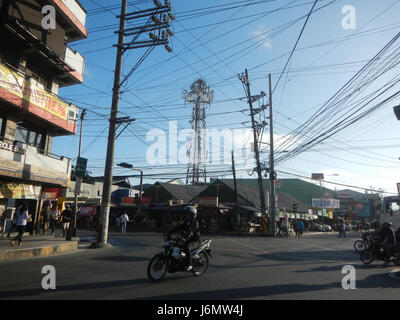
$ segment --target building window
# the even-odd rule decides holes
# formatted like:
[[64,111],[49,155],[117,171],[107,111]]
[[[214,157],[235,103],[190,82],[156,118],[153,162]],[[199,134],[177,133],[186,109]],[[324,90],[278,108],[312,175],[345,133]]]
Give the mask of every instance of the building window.
[[35,147],[42,151],[45,149],[45,135],[39,132],[34,131],[23,127],[19,125],[18,124],[15,136],[15,140],[18,141],[22,142]]

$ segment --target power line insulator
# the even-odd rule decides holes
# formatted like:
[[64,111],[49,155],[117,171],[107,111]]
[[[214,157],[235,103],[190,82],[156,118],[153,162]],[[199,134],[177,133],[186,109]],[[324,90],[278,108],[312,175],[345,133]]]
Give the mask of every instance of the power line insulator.
[[175,20],[175,16],[173,14],[169,13],[168,12],[168,17],[171,18],[169,19],[174,21]]
[[161,2],[157,0],[154,0],[154,4],[158,7],[156,8],[161,8],[162,6]]
[[168,0],[165,0],[165,6],[168,7],[169,11],[170,10],[172,9],[171,4],[172,3]]
[[166,33],[170,36],[172,37],[174,34],[170,29],[166,29]]
[[156,16],[152,16],[151,18],[153,22],[157,25],[160,25],[161,23],[161,22]]
[[169,45],[165,45],[165,49],[170,53],[174,52],[173,51],[173,50]]

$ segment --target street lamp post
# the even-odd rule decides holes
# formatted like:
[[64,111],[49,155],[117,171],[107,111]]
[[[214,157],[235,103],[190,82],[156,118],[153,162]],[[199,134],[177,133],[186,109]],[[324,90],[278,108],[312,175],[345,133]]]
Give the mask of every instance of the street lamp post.
[[140,173],[140,185],[139,202],[141,205],[142,200],[143,178],[143,171],[141,169],[135,168],[134,169],[133,165],[126,163],[118,163],[120,164],[116,164],[121,167],[126,168],[133,170],[139,171]]

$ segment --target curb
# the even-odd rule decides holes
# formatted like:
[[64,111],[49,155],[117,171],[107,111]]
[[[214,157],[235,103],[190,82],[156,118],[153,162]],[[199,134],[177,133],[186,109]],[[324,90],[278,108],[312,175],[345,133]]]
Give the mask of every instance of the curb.
[[78,251],[78,241],[72,241],[67,243],[51,245],[42,247],[33,248],[19,249],[0,251],[0,261],[10,261],[29,258],[38,257],[52,256],[53,255],[74,252]]

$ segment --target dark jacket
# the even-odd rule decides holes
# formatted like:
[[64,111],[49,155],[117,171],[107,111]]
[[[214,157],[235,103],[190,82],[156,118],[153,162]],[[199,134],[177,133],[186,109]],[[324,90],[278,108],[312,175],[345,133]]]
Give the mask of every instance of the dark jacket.
[[62,214],[63,218],[62,219],[63,223],[66,223],[71,222],[72,217],[72,213],[71,210],[67,209],[65,209]]
[[177,233],[182,232],[182,237],[186,240],[184,241],[191,242],[200,241],[200,227],[198,222],[197,219],[193,219],[195,220],[187,220],[185,221],[181,224],[176,226],[168,232],[168,236],[174,233]]

